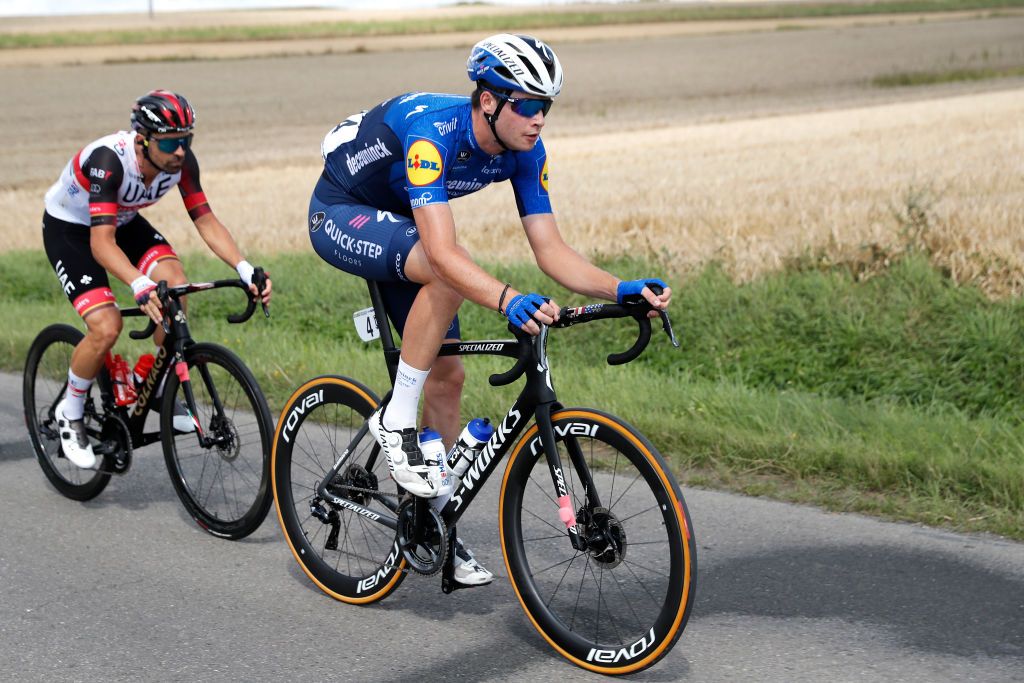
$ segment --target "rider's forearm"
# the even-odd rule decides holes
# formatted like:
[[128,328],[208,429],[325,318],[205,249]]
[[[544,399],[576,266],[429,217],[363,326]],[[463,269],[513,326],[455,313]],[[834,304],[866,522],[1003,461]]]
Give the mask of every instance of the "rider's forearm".
[[594,265],[573,249],[563,243],[555,247],[539,251],[536,255],[538,265],[544,273],[569,290],[591,297],[601,298],[614,301],[616,297],[616,289],[619,279]]
[[566,243],[562,237],[553,214],[532,214],[523,218],[523,226],[538,265],[544,273],[569,290],[591,297],[615,300],[618,278],[595,266]]
[[117,245],[114,239],[114,226],[91,228],[90,237],[90,249],[97,263],[105,270],[121,281],[130,286],[134,280],[143,275],[131,262],[125,254]]
[[203,240],[215,254],[234,269],[243,258],[236,242],[226,227],[210,212],[198,218],[195,222],[196,227]]
[[[458,246],[448,251],[444,257],[430,260],[436,274],[447,284],[469,301],[493,310],[497,310],[498,302],[505,284],[495,278],[473,261],[468,252],[462,246]],[[505,296],[505,304],[519,291],[511,287]]]

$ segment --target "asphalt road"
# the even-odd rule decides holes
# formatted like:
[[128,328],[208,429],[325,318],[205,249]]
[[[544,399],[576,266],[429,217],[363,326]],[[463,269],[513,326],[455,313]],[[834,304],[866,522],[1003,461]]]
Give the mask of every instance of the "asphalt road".
[[[498,578],[492,585],[444,596],[437,580],[412,576],[388,599],[366,609],[345,605],[323,595],[302,573],[282,539],[274,512],[253,536],[235,544],[208,536],[189,520],[174,495],[158,445],[139,451],[133,469],[92,502],[81,504],[63,498],[46,482],[33,456],[22,420],[19,375],[0,374],[0,606],[0,669],[7,680],[418,680],[589,680],[597,677],[560,659],[530,626],[509,587],[496,536],[496,485],[492,481],[459,529]],[[969,536],[710,491],[686,490],[699,545],[697,601],[687,629],[673,651],[655,667],[633,677],[638,680],[739,681],[1024,681],[1024,545],[986,536]]]

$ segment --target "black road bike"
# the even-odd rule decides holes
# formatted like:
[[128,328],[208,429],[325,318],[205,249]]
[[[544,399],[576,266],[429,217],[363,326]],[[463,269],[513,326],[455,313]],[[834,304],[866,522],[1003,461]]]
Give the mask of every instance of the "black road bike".
[[[525,375],[525,386],[440,512],[429,501],[407,495],[389,477],[388,465],[365,422],[379,404],[377,396],[359,381],[339,376],[320,376],[299,387],[285,404],[276,430],[272,467],[275,501],[287,542],[306,575],[328,595],[346,603],[365,604],[382,599],[396,589],[409,571],[430,575],[440,573],[444,593],[462,587],[453,580],[454,527],[505,455],[509,458],[501,482],[499,510],[500,539],[510,582],[530,621],[551,646],[574,664],[604,674],[624,674],[650,667],[668,653],[684,629],[694,601],[696,546],[689,515],[678,484],[655,447],[624,420],[591,408],[563,408],[557,400],[548,363],[547,344],[551,330],[607,318],[632,317],[639,325],[639,337],[628,351],[607,357],[610,364],[628,363],[641,353],[652,336],[647,302],[624,305],[600,304],[562,309],[560,321],[534,338],[511,326],[515,339],[444,344],[440,355],[496,355],[517,358],[512,369],[489,377],[492,386],[506,385]],[[399,354],[387,324],[379,326],[386,360],[393,382]],[[376,320],[386,321],[376,283],[369,282]],[[662,314],[663,328],[677,346],[667,314]]]
[[[78,328],[57,323],[44,328],[30,346],[23,376],[23,397],[26,425],[42,470],[54,487],[68,498],[84,502],[100,495],[114,474],[123,475],[129,470],[134,450],[160,440],[173,487],[185,508],[202,529],[220,538],[239,539],[251,534],[264,520],[272,499],[269,483],[272,419],[264,397],[252,373],[232,351],[215,344],[193,341],[180,297],[223,287],[239,287],[249,293],[247,286],[237,279],[172,286],[160,281],[156,290],[164,313],[165,340],[133,404],[118,407],[110,374],[104,366],[86,399],[84,421],[98,459],[97,469],[80,469],[68,461],[62,452],[54,412],[66,389],[71,355],[84,335]],[[177,432],[172,425],[176,402],[186,407],[197,426],[193,433]],[[251,295],[245,312],[227,317],[231,323],[241,323],[252,317],[257,301]],[[149,410],[159,410],[160,422],[158,431],[144,431]],[[143,339],[153,334],[157,326],[151,319],[146,330],[129,332],[132,339]],[[123,317],[145,316],[139,308],[121,310]],[[162,399],[154,399],[161,382],[165,384]],[[259,268],[255,281],[264,282]]]

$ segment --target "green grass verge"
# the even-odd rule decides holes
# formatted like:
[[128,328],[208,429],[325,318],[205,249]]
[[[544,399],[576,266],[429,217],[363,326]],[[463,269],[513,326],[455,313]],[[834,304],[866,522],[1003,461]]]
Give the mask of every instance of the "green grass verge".
[[547,28],[661,22],[772,19],[985,10],[999,10],[1024,6],[1024,0],[884,0],[870,3],[801,3],[770,5],[721,5],[705,7],[653,4],[622,10],[588,11],[529,12],[513,15],[492,15],[382,21],[329,22],[287,25],[229,26],[176,28],[160,27],[124,30],[54,32],[50,33],[12,33],[0,35],[0,49],[192,42],[222,42],[405,35],[464,31],[485,33],[494,31],[543,29]]
[[[663,335],[655,337],[645,355],[627,367],[607,367],[603,357],[630,345],[632,332],[622,320],[555,332],[550,345],[553,373],[564,404],[594,406],[619,415],[639,428],[669,457],[683,481],[891,517],[1024,538],[1024,440],[1021,337],[1024,330],[1024,306],[1015,301],[991,302],[971,287],[958,287],[919,256],[911,256],[864,283],[842,268],[790,270],[741,287],[712,266],[679,288],[672,309],[684,349],[673,350]],[[240,304],[237,290],[194,295],[190,318],[195,338],[227,344],[249,363],[276,411],[298,383],[322,373],[353,375],[383,394],[387,380],[378,346],[360,343],[351,322],[351,312],[368,304],[364,286],[308,255],[280,255],[262,260],[276,279],[273,317],[234,327],[222,319]],[[30,340],[47,321],[76,322],[41,252],[1,254],[0,367],[19,372]],[[500,416],[519,388],[491,389],[485,376],[508,366],[506,360],[470,358],[464,414]],[[493,272],[523,289],[548,292],[564,304],[581,302],[555,287],[530,266],[492,265]],[[496,314],[468,304],[462,314],[465,338],[503,338],[508,336]],[[228,276],[230,271],[210,258],[189,254],[185,264],[194,281]],[[604,264],[625,277],[659,270],[638,260]],[[118,349],[132,357],[148,348],[123,336]],[[126,287],[114,288],[128,302]]]
[[1024,76],[1024,66],[1006,67],[960,68],[938,71],[900,72],[879,76],[872,79],[872,85],[884,88],[923,86],[945,83],[955,82],[988,80],[1004,78],[1012,78]]

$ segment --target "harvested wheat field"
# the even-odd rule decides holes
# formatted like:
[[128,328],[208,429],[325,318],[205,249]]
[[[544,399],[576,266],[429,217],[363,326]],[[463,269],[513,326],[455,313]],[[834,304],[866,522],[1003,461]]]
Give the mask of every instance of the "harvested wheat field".
[[[807,30],[655,38],[567,42],[559,51],[568,73],[566,93],[551,114],[545,136],[551,157],[552,193],[566,238],[583,252],[654,254],[681,273],[714,259],[741,281],[808,255],[828,260],[880,259],[910,244],[924,245],[961,280],[979,283],[995,296],[1024,288],[1024,79],[1017,77],[896,89],[873,86],[870,79],[895,73],[958,67],[1016,67],[1024,63],[1024,18],[1008,17],[868,26],[850,25]],[[13,105],[0,137],[10,155],[0,174],[1,249],[41,248],[38,230],[42,193],[77,147],[122,125],[131,99],[157,85],[186,92],[201,114],[195,150],[203,164],[203,184],[215,209],[249,251],[306,250],[305,208],[319,169],[319,139],[339,119],[390,95],[416,88],[463,92],[461,48],[375,54],[301,56],[178,63],[0,67],[0,82]],[[524,258],[527,253],[508,186],[499,186],[453,203],[463,242],[484,260]],[[202,246],[173,198],[146,212],[182,252]],[[73,120],[60,115],[68,100],[79,102]]]

